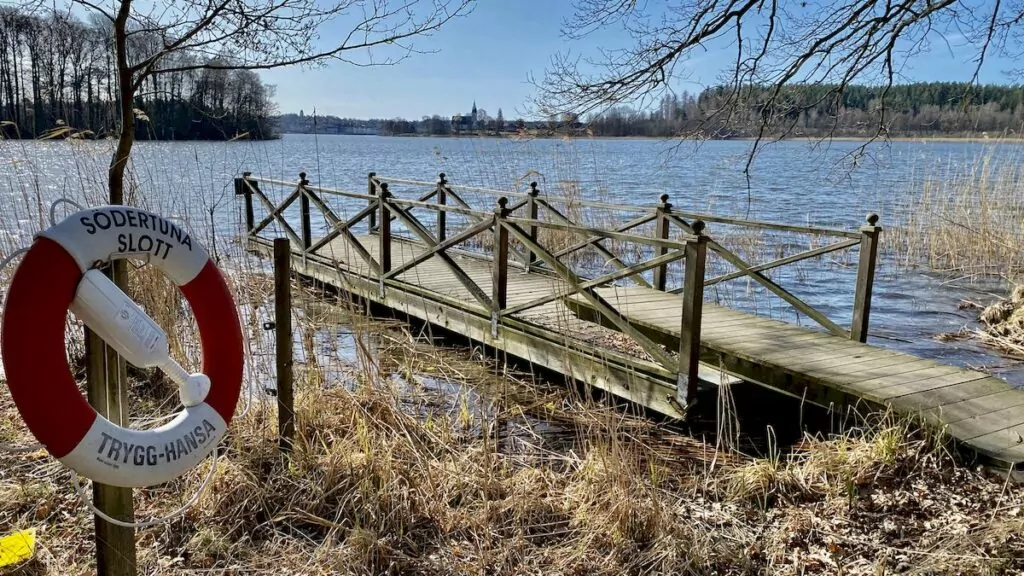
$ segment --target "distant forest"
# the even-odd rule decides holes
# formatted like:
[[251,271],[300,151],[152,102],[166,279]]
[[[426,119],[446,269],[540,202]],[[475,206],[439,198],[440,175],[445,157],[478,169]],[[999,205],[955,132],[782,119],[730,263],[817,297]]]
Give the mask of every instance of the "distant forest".
[[738,95],[723,87],[710,88],[695,96],[690,94],[664,96],[656,110],[642,112],[623,106],[588,119],[585,130],[594,136],[672,136],[695,133],[714,138],[757,136],[762,124],[766,125],[766,135],[819,136],[863,136],[877,133],[881,124],[882,132],[892,136],[961,136],[982,134],[1020,134],[1024,121],[1024,87],[938,82],[895,85],[889,88],[852,85],[839,90],[836,85],[810,84],[788,86],[778,95],[773,105],[768,106],[770,93],[767,88],[747,87]]
[[[116,81],[111,24],[100,19],[83,22],[64,13],[30,14],[10,6],[0,6],[0,138],[32,138],[50,136],[104,137],[116,132],[117,118]],[[262,83],[258,75],[251,71],[205,70],[154,74],[142,86],[135,101],[138,139],[228,139],[240,137],[259,139],[273,137],[269,119],[273,114],[272,89]],[[138,31],[129,37],[129,53],[147,54],[162,41],[156,33]],[[193,63],[199,61],[228,61],[227,57],[213,57],[197,54],[178,54],[173,57]],[[161,63],[168,69],[175,67],[179,62],[170,58]]]
[[[135,103],[138,139],[194,139],[273,138],[278,132],[336,134],[426,135],[496,135],[522,133],[541,135],[674,137],[688,134],[720,139],[755,136],[765,124],[767,136],[866,136],[881,131],[890,136],[934,136],[1019,135],[1024,127],[1024,87],[940,82],[878,87],[807,84],[786,86],[778,95],[765,88],[745,86],[738,93],[724,87],[709,88],[697,94],[666,95],[654,109],[638,110],[622,106],[584,118],[567,115],[539,120],[505,119],[499,109],[496,118],[475,107],[472,114],[434,115],[418,119],[356,119],[300,114],[275,114],[272,87],[262,83],[257,73],[250,71],[205,69],[152,74],[140,89]],[[98,18],[84,22],[61,12],[27,12],[11,6],[0,6],[0,138],[63,136],[104,137],[117,132],[116,77],[110,23]],[[129,52],[136,60],[155,51],[162,41],[157,32],[138,30],[129,36]],[[228,55],[177,54],[160,62],[168,70],[197,63],[231,63]]]
[[767,106],[769,91],[763,88],[747,87],[738,95],[722,87],[710,88],[697,95],[687,93],[664,96],[654,110],[641,111],[622,106],[582,119],[567,115],[542,121],[506,120],[483,115],[472,130],[459,130],[454,124],[459,117],[449,119],[434,115],[417,121],[400,118],[363,120],[333,117],[289,114],[280,117],[280,131],[285,132],[333,134],[430,135],[489,135],[528,132],[532,134],[565,134],[606,137],[666,137],[693,135],[722,139],[756,136],[765,121],[767,136],[866,136],[876,134],[882,124],[882,132],[893,137],[1004,135],[1020,135],[1024,121],[1024,87],[944,82],[895,85],[883,93],[883,87],[847,86],[840,93],[835,85],[791,85],[779,94],[772,106]]

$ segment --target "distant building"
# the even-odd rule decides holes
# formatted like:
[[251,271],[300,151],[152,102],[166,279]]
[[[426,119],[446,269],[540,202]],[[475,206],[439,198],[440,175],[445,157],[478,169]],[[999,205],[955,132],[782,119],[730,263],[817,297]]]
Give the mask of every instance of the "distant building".
[[479,124],[478,111],[475,100],[470,114],[457,114],[452,117],[452,130],[457,133],[464,131],[472,131],[480,128]]

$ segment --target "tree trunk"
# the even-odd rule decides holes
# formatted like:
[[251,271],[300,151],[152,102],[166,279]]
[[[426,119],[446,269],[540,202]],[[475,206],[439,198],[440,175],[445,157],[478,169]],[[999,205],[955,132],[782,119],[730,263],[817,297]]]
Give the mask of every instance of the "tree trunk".
[[[114,28],[115,40],[115,54],[117,70],[119,111],[121,124],[118,145],[113,155],[109,169],[108,182],[109,204],[124,204],[124,174],[134,142],[135,132],[135,118],[133,109],[134,89],[134,77],[127,58],[126,17],[123,21],[119,16]],[[122,12],[127,16],[130,0],[122,0]]]
[[[133,87],[133,73],[127,60],[126,35],[131,0],[122,0],[114,26],[115,43],[121,128],[118,144],[111,161],[108,177],[109,204],[116,205],[124,203],[124,174],[134,140]],[[97,574],[119,576],[136,575],[137,565],[134,529],[109,524],[98,516],[94,519],[96,534]],[[127,378],[125,361],[94,335],[91,339],[95,346],[93,354],[102,353],[108,358],[105,367],[97,366],[90,370],[87,376],[90,401],[102,398],[113,400],[127,398]],[[120,520],[131,522],[134,518],[133,489],[93,483],[94,502],[102,510]],[[128,288],[127,260],[121,258],[112,260],[109,273],[115,284],[124,290]],[[99,412],[116,424],[123,425],[127,423],[126,411],[110,410],[98,402],[93,402]],[[95,366],[96,362],[90,362],[90,366]],[[123,405],[118,401],[114,406]]]
[[[135,122],[132,103],[132,91],[130,85],[131,81],[129,72],[128,89],[120,88],[119,109],[121,124],[118,144],[114,152],[109,169],[108,180],[109,203],[115,205],[124,203],[124,176],[126,168],[134,142]],[[118,73],[123,87],[125,80],[123,74]]]

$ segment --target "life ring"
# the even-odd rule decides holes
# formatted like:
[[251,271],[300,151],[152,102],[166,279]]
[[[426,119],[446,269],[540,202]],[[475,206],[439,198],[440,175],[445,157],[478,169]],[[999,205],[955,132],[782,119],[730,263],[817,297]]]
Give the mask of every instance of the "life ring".
[[[13,400],[31,432],[52,455],[81,475],[104,484],[126,487],[141,487],[164,483],[185,473],[214,450],[227,431],[240,393],[243,368],[243,348],[239,317],[226,281],[203,247],[176,224],[156,214],[129,206],[103,206],[80,211],[38,234],[16,270],[7,295],[2,328],[2,358]],[[69,308],[77,312],[85,296],[94,297],[92,316],[104,316],[99,312],[117,310],[108,317],[83,321],[102,336],[104,331],[129,336],[151,348],[163,331],[111,283],[104,289],[96,265],[127,256],[146,258],[177,285],[191,307],[199,328],[202,351],[202,371],[209,385],[194,402],[185,402],[185,409],[166,425],[148,431],[119,427],[97,413],[79,391],[66,359],[65,324]],[[125,301],[104,300],[109,287]]]

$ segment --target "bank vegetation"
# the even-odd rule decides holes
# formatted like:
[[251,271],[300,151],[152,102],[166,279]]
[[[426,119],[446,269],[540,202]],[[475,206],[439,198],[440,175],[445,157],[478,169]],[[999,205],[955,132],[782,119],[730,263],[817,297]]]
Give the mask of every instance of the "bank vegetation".
[[[183,517],[137,532],[141,574],[223,573],[272,574],[771,574],[1012,573],[1024,569],[1024,491],[964,461],[942,434],[885,414],[866,420],[845,417],[846,428],[809,434],[792,447],[769,443],[760,455],[731,452],[713,435],[692,437],[568,387],[542,385],[497,359],[484,359],[468,348],[436,348],[428,334],[397,322],[372,321],[344,302],[323,303],[321,293],[296,288],[297,436],[291,456],[279,452],[274,399],[261,394],[267,380],[254,380],[254,394],[245,394],[209,488]],[[74,495],[67,470],[42,451],[0,455],[0,531],[37,527],[39,544],[34,559],[8,572],[16,574],[74,574],[91,572],[92,518]],[[233,274],[232,284],[242,306],[253,359],[274,357],[260,323],[273,283],[261,273]],[[135,491],[138,520],[170,513],[198,490],[214,462],[209,459],[184,477],[163,486]],[[174,389],[158,374],[136,372],[132,380],[135,418],[151,417],[173,405]],[[142,276],[133,288],[164,325],[187,322],[179,301]],[[0,442],[22,445],[32,442],[6,394],[0,396]],[[184,329],[174,337],[186,356],[196,352]],[[255,359],[250,369],[261,374],[268,361]]]

